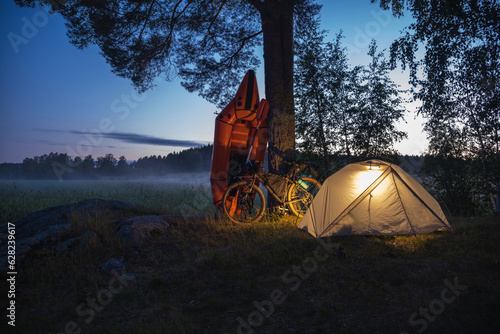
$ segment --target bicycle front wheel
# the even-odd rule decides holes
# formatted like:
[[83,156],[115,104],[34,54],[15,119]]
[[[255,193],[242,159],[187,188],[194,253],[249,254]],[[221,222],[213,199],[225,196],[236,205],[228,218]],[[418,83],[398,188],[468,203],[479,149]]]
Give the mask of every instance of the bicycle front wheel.
[[263,192],[258,186],[254,185],[250,186],[246,181],[240,181],[229,186],[223,194],[222,203],[222,207],[225,215],[229,217],[232,222],[239,223],[250,223],[260,220],[264,213],[266,204]]
[[288,205],[290,209],[293,214],[299,217],[303,217],[309,206],[321,187],[321,184],[316,180],[312,178],[306,177],[301,177],[298,182],[293,184],[289,189],[287,195],[287,199]]

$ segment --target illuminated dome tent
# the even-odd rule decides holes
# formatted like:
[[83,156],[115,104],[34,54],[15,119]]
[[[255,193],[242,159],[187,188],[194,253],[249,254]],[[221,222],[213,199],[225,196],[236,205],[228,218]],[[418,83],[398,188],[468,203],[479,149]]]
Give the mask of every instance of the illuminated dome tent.
[[452,230],[438,202],[414,179],[399,167],[380,160],[371,160],[363,162],[350,164],[331,176],[325,181],[299,225],[298,226],[317,238],[338,235],[362,234],[367,235],[392,235],[423,234],[430,233],[443,227]]

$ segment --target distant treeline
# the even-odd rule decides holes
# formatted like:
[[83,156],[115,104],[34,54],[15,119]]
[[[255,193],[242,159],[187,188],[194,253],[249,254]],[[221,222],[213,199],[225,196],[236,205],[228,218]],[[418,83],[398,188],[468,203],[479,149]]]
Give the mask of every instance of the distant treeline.
[[[427,154],[420,156],[393,156],[380,159],[399,165],[413,176],[424,183],[424,187],[444,205],[453,216],[473,216],[491,212],[500,208],[500,154],[494,154],[485,159],[460,157],[447,157]],[[139,178],[153,176],[164,176],[170,173],[209,171],[211,163],[212,145],[208,145],[160,156],[143,157],[129,164],[123,155],[117,159],[111,153],[95,159],[90,155],[82,159],[78,157],[72,158],[63,153],[52,153],[25,159],[20,164],[6,163],[0,164],[0,179],[53,179],[58,180],[116,178]],[[326,172],[321,164],[323,160],[322,155],[299,152],[298,157],[319,164],[318,177],[321,181],[351,162],[366,160],[367,157],[349,157],[340,155],[330,156],[330,169]],[[488,184],[483,181],[490,180]]]
[[24,159],[22,163],[0,163],[0,179],[57,179],[61,180],[78,179],[91,179],[115,177],[134,177],[163,176],[171,173],[209,171],[211,162],[212,145],[208,145],[196,148],[192,148],[178,152],[171,153],[165,156],[157,155],[143,157],[128,164],[126,157],[122,156],[116,159],[112,153],[95,159],[90,154],[84,158],[69,156],[65,153],[51,153]]

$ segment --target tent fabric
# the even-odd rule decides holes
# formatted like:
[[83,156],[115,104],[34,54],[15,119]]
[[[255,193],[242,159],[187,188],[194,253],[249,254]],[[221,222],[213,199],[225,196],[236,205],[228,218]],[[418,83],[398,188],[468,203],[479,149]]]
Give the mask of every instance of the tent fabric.
[[331,176],[325,181],[300,223],[298,227],[305,230],[315,237],[325,237],[335,235],[363,234],[368,235],[390,235],[423,234],[430,233],[443,227],[452,230],[438,202],[425,190],[423,186],[398,166],[379,160],[370,160],[363,162],[350,164]]

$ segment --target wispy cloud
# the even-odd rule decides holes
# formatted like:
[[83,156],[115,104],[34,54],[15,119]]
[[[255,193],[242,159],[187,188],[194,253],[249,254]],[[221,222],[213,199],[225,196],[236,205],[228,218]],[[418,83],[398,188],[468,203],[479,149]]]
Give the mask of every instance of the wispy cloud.
[[145,135],[130,133],[124,133],[112,132],[114,133],[105,134],[104,137],[114,139],[129,143],[143,144],[163,146],[191,147],[205,145],[206,143],[195,141],[183,140],[169,139],[161,138]]
[[61,146],[61,143],[55,141],[49,140],[39,139],[36,139],[32,140],[24,140],[20,142],[30,143],[34,143],[48,145],[57,146]]
[[[107,138],[117,140],[128,143],[162,146],[187,147],[194,147],[208,144],[208,142],[195,141],[187,140],[182,140],[162,138],[146,135],[132,133],[118,132],[111,132],[113,133],[100,134],[103,138]],[[51,129],[46,129],[36,128],[32,130],[41,132],[58,133],[67,133],[81,135],[88,135],[95,136],[96,133],[85,131],[70,131]]]
[[32,128],[33,131],[41,132],[52,133],[67,133],[70,131],[54,129],[36,128]]

